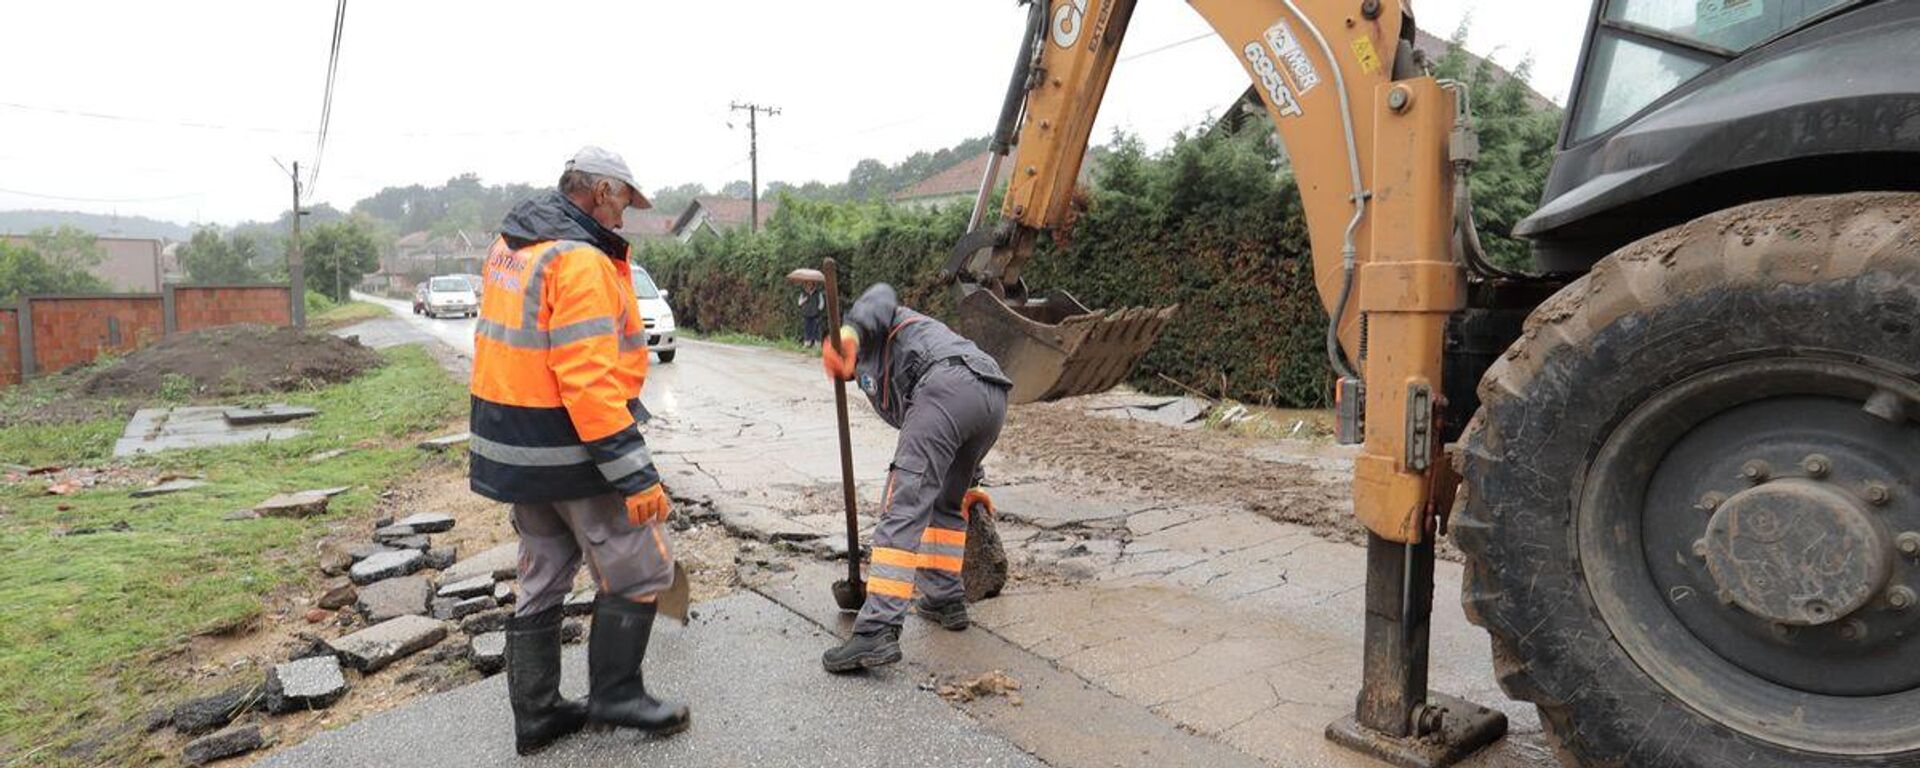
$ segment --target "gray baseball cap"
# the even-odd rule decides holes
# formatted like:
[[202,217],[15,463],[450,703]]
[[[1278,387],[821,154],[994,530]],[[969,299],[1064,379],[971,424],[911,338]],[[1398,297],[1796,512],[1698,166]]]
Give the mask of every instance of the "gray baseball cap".
[[633,192],[631,207],[635,209],[647,209],[652,207],[621,156],[603,148],[589,145],[582,147],[566,165],[567,170],[575,170],[619,180],[631,188]]

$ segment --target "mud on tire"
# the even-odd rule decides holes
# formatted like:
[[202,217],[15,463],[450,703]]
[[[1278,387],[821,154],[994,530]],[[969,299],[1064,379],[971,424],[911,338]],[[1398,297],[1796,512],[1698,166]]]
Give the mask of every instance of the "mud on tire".
[[[1664,683],[1631,653],[1601,608],[1609,598],[1586,558],[1599,536],[1582,539],[1581,506],[1593,462],[1617,427],[1652,397],[1721,366],[1763,358],[1865,365],[1905,383],[1920,382],[1920,194],[1866,193],[1772,200],[1722,211],[1641,240],[1611,256],[1533,312],[1522,337],[1480,383],[1481,409],[1463,437],[1460,461],[1467,497],[1452,530],[1468,561],[1463,598],[1469,618],[1489,631],[1500,684],[1512,696],[1535,703],[1563,759],[1590,766],[1817,766],[1920,765],[1920,742],[1896,725],[1850,746],[1821,748],[1736,718],[1715,717],[1715,697],[1739,693],[1714,689],[1707,676]],[[1920,711],[1899,703],[1906,721],[1920,723]],[[1781,701],[1794,701],[1791,690],[1768,693]],[[1797,713],[1786,707],[1777,717],[1790,722]]]

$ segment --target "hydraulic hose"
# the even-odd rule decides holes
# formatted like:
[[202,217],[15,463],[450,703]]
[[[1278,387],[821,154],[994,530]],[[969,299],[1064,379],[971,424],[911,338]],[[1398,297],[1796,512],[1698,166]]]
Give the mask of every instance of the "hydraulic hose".
[[1355,234],[1364,217],[1370,193],[1364,187],[1350,100],[1339,61],[1322,33],[1307,15],[1302,12],[1294,0],[1283,0],[1284,4],[1315,40],[1333,73],[1347,152],[1354,212],[1344,232],[1341,252],[1342,260],[1342,284],[1326,335],[1327,354],[1337,373],[1343,378],[1358,378],[1340,348],[1338,330],[1350,299],[1354,281],[1357,257]]

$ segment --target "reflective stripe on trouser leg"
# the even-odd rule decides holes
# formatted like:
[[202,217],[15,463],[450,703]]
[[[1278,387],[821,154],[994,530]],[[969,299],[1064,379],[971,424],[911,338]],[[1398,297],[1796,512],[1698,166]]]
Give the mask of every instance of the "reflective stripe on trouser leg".
[[551,503],[514,504],[511,514],[511,522],[519,537],[518,576],[520,591],[515,607],[515,615],[529,616],[560,605],[569,592],[572,582],[581,562],[581,550],[567,521]]
[[[874,530],[873,551],[868,577],[867,598],[853,626],[856,632],[867,632],[901,624],[912,597],[916,569],[920,566],[919,549],[921,536],[939,492],[938,482],[916,468],[901,467],[896,460],[896,467],[891,471],[879,521]],[[903,433],[901,442],[906,443],[907,435]]]
[[672,584],[673,556],[662,524],[657,522],[636,526],[628,521],[624,499],[615,493],[557,502],[552,505],[567,521],[584,555],[600,594],[624,597],[637,602],[649,602]]
[[[944,604],[964,599],[962,576],[966,536],[965,523],[956,510],[950,512],[943,507],[935,510],[933,523],[924,530],[921,542],[918,578],[919,591],[931,602]],[[948,527],[956,524],[962,527],[956,530]]]

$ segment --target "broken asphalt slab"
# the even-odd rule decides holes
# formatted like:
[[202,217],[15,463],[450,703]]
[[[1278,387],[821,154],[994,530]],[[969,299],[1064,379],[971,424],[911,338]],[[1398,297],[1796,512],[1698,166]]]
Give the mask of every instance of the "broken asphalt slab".
[[447,635],[447,627],[443,622],[420,616],[408,615],[398,617],[329,642],[330,646],[341,655],[347,665],[366,673],[372,673],[400,659],[440,642]]
[[[685,629],[663,623],[655,631],[646,667],[648,685],[657,695],[684,700],[695,713],[692,729],[669,739],[642,739],[631,731],[581,732],[530,758],[516,758],[503,675],[409,704],[315,737],[258,763],[271,768],[482,765],[573,766],[754,766],[758,768],[856,766],[951,768],[958,766],[1040,766],[1044,764],[899,674],[833,677],[820,670],[819,655],[835,638],[797,615],[756,594],[744,593],[700,604],[700,617]],[[585,648],[564,651],[564,695],[585,694]],[[1062,728],[1078,727],[1067,717]]]
[[442,570],[441,581],[448,584],[460,582],[484,575],[496,580],[512,578],[517,574],[518,562],[518,542],[509,542],[486,550],[466,559],[459,560],[450,567]]

